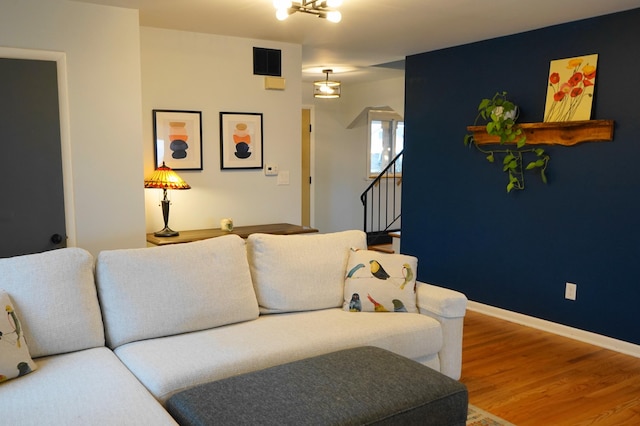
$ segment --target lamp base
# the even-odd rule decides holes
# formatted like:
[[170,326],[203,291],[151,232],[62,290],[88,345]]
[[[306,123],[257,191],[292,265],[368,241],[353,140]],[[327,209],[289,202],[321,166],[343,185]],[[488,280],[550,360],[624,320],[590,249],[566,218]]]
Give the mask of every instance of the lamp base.
[[161,230],[154,233],[154,236],[159,237],[169,237],[178,236],[179,232],[171,229],[167,226],[165,226],[165,228]]

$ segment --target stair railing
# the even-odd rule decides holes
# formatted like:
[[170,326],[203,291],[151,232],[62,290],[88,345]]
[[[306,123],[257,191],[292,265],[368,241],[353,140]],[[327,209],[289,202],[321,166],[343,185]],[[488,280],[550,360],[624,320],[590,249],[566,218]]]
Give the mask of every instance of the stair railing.
[[400,185],[402,181],[402,165],[403,151],[401,151],[371,183],[361,195],[360,198],[364,208],[364,221],[363,228],[365,233],[371,237],[369,243],[371,245],[376,244],[376,240],[386,237],[387,233],[392,230],[399,230],[399,221],[401,217],[401,189]]

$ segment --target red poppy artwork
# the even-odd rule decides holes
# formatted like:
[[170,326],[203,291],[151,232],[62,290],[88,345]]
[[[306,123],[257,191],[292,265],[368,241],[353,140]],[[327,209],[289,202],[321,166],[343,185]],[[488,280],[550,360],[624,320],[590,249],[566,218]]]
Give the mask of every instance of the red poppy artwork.
[[548,85],[544,119],[545,122],[556,122],[590,120],[591,116],[593,97],[595,85],[598,54],[550,61]]

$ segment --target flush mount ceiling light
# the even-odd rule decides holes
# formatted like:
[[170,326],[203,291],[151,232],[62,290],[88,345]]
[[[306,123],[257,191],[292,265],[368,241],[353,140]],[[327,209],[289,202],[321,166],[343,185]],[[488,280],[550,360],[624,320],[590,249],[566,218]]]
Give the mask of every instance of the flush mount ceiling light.
[[341,83],[337,81],[333,81],[329,80],[329,73],[334,72],[330,69],[324,69],[322,72],[326,74],[326,80],[314,81],[314,98],[339,98],[341,91]]
[[301,12],[315,15],[320,18],[323,18],[336,23],[340,21],[342,17],[341,13],[334,9],[342,4],[342,0],[303,0],[300,2],[294,2],[286,0],[274,0],[273,4],[276,9],[276,16],[278,20],[284,20],[290,15],[296,12]]

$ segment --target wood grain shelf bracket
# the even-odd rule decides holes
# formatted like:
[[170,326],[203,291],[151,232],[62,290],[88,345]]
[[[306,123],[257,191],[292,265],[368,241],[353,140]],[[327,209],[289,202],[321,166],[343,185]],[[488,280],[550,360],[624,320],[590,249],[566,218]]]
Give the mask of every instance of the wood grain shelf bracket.
[[[584,142],[613,141],[614,120],[588,120],[586,121],[554,122],[534,123],[521,123],[517,126],[522,129],[527,139],[525,144],[532,145],[540,145],[538,144],[572,146]],[[467,130],[473,134],[473,138],[476,144],[480,145],[491,144],[497,144],[501,141],[498,136],[488,135],[485,126],[468,126]]]

